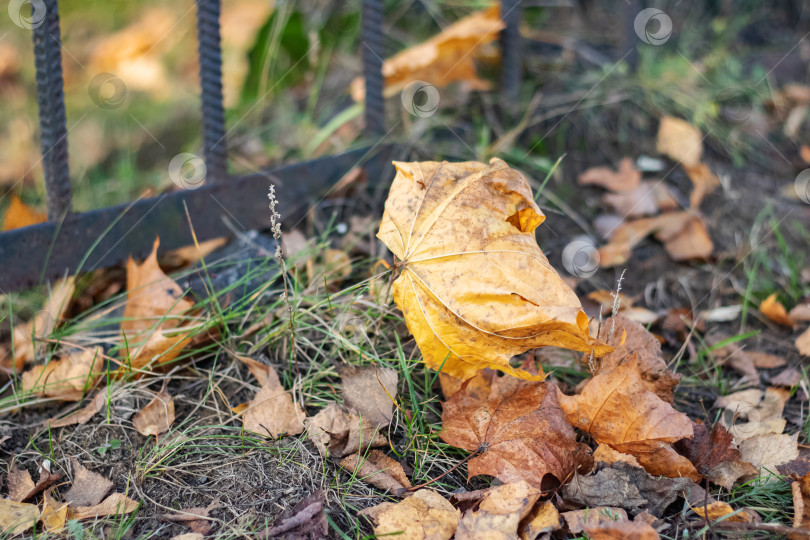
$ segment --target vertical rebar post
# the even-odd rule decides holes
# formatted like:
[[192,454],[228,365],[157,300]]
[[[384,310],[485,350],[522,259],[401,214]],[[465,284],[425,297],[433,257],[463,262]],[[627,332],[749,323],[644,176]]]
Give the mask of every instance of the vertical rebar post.
[[44,6],[44,18],[33,26],[33,39],[36,73],[37,99],[39,114],[42,160],[46,191],[48,218],[52,221],[58,220],[70,210],[72,197],[68,161],[68,147],[61,56],[61,44],[60,25],[57,0],[44,0],[40,2],[32,2],[32,20],[43,14],[35,12]]
[[501,18],[505,25],[500,37],[502,59],[501,66],[501,87],[504,96],[512,105],[517,100],[521,81],[521,59],[519,26],[521,15],[521,0],[501,0]]
[[220,0],[196,0],[197,12],[198,45],[200,69],[203,136],[206,167],[206,179],[216,183],[227,179],[227,148],[222,83],[222,60],[220,30]]
[[385,104],[383,91],[384,79],[382,71],[384,52],[382,27],[383,19],[383,0],[362,0],[362,25],[361,32],[363,71],[365,82],[365,108],[364,112],[365,126],[368,134],[381,135],[385,133]]

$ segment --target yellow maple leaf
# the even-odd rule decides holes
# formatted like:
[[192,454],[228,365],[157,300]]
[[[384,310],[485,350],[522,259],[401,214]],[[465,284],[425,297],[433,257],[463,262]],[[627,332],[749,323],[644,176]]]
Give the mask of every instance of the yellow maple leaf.
[[576,295],[551,266],[536,241],[533,230],[546,218],[533,200],[531,190],[525,178],[498,158],[488,164],[477,162],[449,163],[430,162],[396,163],[397,173],[390,190],[378,235],[399,260],[395,268],[401,272],[393,285],[394,300],[400,308],[428,366],[464,380],[487,366],[526,379],[541,380],[544,374],[534,375],[509,366],[510,357],[532,348],[551,345],[603,355],[611,351],[611,347],[589,336],[588,320]]

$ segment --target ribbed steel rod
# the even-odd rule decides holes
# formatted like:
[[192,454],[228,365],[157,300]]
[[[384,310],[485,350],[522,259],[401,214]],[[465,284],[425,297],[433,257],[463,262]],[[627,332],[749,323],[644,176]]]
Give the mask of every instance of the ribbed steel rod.
[[522,77],[521,70],[520,39],[519,26],[521,15],[521,0],[501,0],[501,17],[505,25],[500,37],[502,55],[501,70],[501,84],[504,97],[508,100],[514,102],[518,96]]
[[43,0],[37,3],[32,2],[32,20],[36,14],[37,4],[45,9],[44,19],[33,27],[33,38],[36,74],[37,97],[39,116],[42,160],[46,192],[48,216],[49,220],[54,221],[70,211],[72,194],[70,181],[68,161],[68,147],[62,71],[60,24],[57,0]]
[[385,133],[385,104],[383,92],[384,80],[382,71],[384,52],[382,27],[383,19],[383,0],[362,0],[362,25],[361,32],[363,71],[365,82],[365,108],[364,112],[365,126],[368,133],[374,135],[381,135]]
[[207,172],[206,181],[221,182],[227,178],[227,148],[222,83],[222,60],[220,30],[220,0],[196,0],[197,10],[198,45],[200,70],[203,134],[205,158]]

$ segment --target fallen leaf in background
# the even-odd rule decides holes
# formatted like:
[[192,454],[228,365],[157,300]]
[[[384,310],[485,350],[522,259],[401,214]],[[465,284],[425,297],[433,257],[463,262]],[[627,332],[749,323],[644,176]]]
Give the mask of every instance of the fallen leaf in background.
[[94,386],[104,369],[103,351],[102,347],[93,347],[69,354],[40,366],[35,366],[22,374],[22,389],[26,392],[32,392],[38,395],[66,401],[78,401],[85,395],[86,391]]
[[209,513],[213,510],[221,507],[220,499],[215,499],[206,507],[198,507],[182,509],[178,513],[170,514],[164,514],[159,516],[159,520],[182,523],[192,529],[196,533],[205,535],[210,531],[211,525],[209,517]]
[[759,307],[760,312],[772,321],[785,326],[792,327],[793,322],[789,316],[785,307],[778,299],[777,293],[773,293],[762,301]]
[[[782,417],[785,404],[791,394],[788,389],[769,387],[764,393],[758,389],[750,389],[722,396],[715,403],[715,407],[726,409],[729,413],[720,418],[738,443],[755,435],[783,432],[786,422]],[[748,422],[742,422],[744,418]]]
[[304,431],[305,414],[298,403],[293,401],[291,393],[284,389],[275,370],[272,366],[261,364],[249,358],[247,363],[244,356],[239,359],[248,364],[250,370],[259,381],[260,389],[242,414],[244,429],[248,431],[276,439],[283,435],[295,435]]
[[697,485],[687,478],[668,478],[651,475],[641,468],[620,461],[609,465],[599,465],[592,474],[584,475],[577,474],[571,482],[563,486],[561,492],[563,499],[586,507],[609,506],[621,508],[633,515],[646,512],[656,517],[662,517],[667,507]]
[[374,533],[379,537],[386,535],[399,534],[401,539],[418,540],[449,540],[456,531],[461,513],[452,504],[437,493],[429,489],[422,489],[417,491],[411,496],[397,503],[384,502],[376,506],[364,509],[358,513],[368,517],[374,521]]
[[690,509],[702,518],[714,521],[727,516],[723,521],[728,522],[741,522],[750,523],[757,520],[757,516],[749,510],[744,509],[735,515],[732,515],[736,510],[727,503],[720,501],[714,501],[705,506],[695,506]]
[[662,181],[643,181],[637,188],[631,191],[619,193],[608,193],[603,196],[603,201],[611,207],[624,218],[658,214],[661,210],[666,212],[677,210],[679,206],[677,201],[670,192],[668,187]]
[[318,449],[322,457],[330,456],[336,458],[341,458],[356,453],[362,452],[369,448],[387,445],[387,440],[378,427],[345,406],[332,403],[313,417],[305,419],[305,424],[314,443]]
[[700,476],[686,459],[674,452],[669,444],[693,435],[692,423],[687,416],[674,410],[671,405],[649,390],[641,376],[636,353],[610,371],[596,375],[583,388],[581,394],[569,397],[557,390],[560,403],[569,421],[575,426],[589,434],[599,443],[604,443],[621,452],[634,455],[646,470],[653,474],[661,474],[667,476],[686,476],[699,481]]
[[532,348],[551,345],[603,355],[612,349],[590,337],[588,320],[575,294],[550,265],[536,242],[534,230],[545,218],[534,201],[526,178],[495,157],[488,166],[482,163],[395,162],[397,173],[388,196],[378,236],[397,257],[402,272],[393,284],[394,300],[400,308],[428,367],[462,379],[469,378],[486,366],[522,378],[543,379],[508,366],[512,356]]
[[40,223],[47,221],[47,214],[39,212],[22,202],[18,196],[12,193],[10,196],[10,202],[4,216],[3,224],[1,230],[6,231],[24,227]]
[[557,387],[551,384],[520,380],[508,377],[493,377],[489,394],[484,400],[466,393],[466,385],[443,404],[441,440],[451,445],[472,452],[485,450],[468,462],[468,478],[482,474],[494,476],[504,482],[526,481],[536,488],[541,490],[541,481],[546,474],[551,474],[561,483],[565,483],[576,472],[578,456],[580,460],[589,454],[587,448],[576,440],[576,434],[566,419],[557,400]]
[[742,461],[740,453],[734,444],[733,437],[719,421],[712,428],[711,433],[705,424],[693,423],[694,435],[693,439],[684,439],[674,445],[681,450],[683,455],[691,461],[699,473],[703,474],[711,482],[731,490],[737,481],[751,479],[758,475],[757,469],[749,463]]
[[183,290],[161,270],[157,260],[157,252],[160,240],[156,238],[151,254],[139,265],[130,257],[127,263],[127,299],[124,312],[124,319],[121,323],[121,328],[129,344],[139,344],[154,333],[178,326],[181,320],[177,318],[194,307],[191,301],[183,297]]
[[768,476],[772,474],[777,474],[777,467],[798,458],[797,434],[792,435],[782,434],[765,434],[751,437],[741,442],[739,448],[742,460],[750,463],[755,467],[759,469],[762,476]]
[[43,496],[43,503],[41,515],[41,520],[45,530],[51,533],[57,533],[64,528],[68,512],[68,505],[57,501],[53,496],[52,491],[46,491]]
[[621,508],[602,506],[560,513],[570,532],[576,534],[583,532],[586,528],[590,528],[615,522],[623,522],[628,521],[627,513]]
[[91,506],[73,506],[69,512],[70,519],[80,520],[89,519],[95,519],[99,517],[131,513],[138,507],[139,503],[121,493],[113,493],[99,504]]
[[173,329],[165,330],[158,326],[143,344],[130,351],[129,358],[120,370],[128,372],[138,370],[150,369],[159,365],[166,364],[174,360],[190,342],[192,338],[190,332],[177,331]]
[[[485,45],[498,39],[501,31],[505,26],[499,15],[500,11],[497,5],[488,9],[475,12],[459,20],[446,28],[440,33],[424,42],[406,49],[384,61],[382,69],[386,95],[392,95],[406,87],[411,81],[423,81],[438,87],[443,87],[457,81],[463,81],[476,90],[487,90],[490,86],[489,82],[481,79],[477,76],[475,64],[476,53]],[[358,77],[351,82],[351,94],[355,101],[363,101],[365,96],[363,77]]]
[[770,369],[784,366],[786,362],[785,358],[777,355],[761,352],[746,351],[746,353],[752,360],[755,366],[756,367],[762,369]]
[[541,494],[539,490],[525,482],[521,482],[510,483],[495,487],[489,491],[479,503],[476,510],[468,510],[458,523],[458,527],[454,539],[459,540],[475,540],[485,538],[518,538],[518,527],[522,519],[528,515]]
[[804,356],[810,356],[810,328],[807,328],[795,341],[795,345],[800,354]]
[[111,384],[96,391],[95,395],[89,403],[84,407],[62,418],[50,420],[48,425],[52,428],[57,428],[71,425],[87,423],[92,417],[103,409],[107,403],[109,398],[111,399],[117,388],[115,384]]
[[365,457],[355,453],[343,459],[340,463],[342,467],[355,474],[356,478],[381,489],[389,491],[393,494],[398,495],[412,486],[401,465],[378,450],[372,449]]
[[604,523],[594,526],[587,526],[584,531],[586,533],[589,540],[656,540],[660,538],[659,534],[650,524],[642,522],[621,521],[610,523]]
[[635,166],[631,158],[626,157],[621,159],[615,172],[610,167],[595,167],[588,169],[578,176],[578,184],[583,185],[596,185],[615,192],[629,192],[634,190],[639,187],[641,180],[641,173]]
[[709,352],[718,365],[728,365],[743,376],[741,384],[745,384],[760,385],[760,375],[757,369],[755,362],[756,357],[741,347],[727,336],[722,334],[713,334],[706,337],[707,344],[711,347]]
[[794,514],[793,527],[810,528],[810,474],[806,474],[799,478],[794,478],[791,482]]
[[600,462],[610,464],[621,462],[627,463],[635,467],[641,468],[641,466],[636,458],[631,455],[616,451],[606,444],[598,444],[593,456],[595,462]]
[[141,410],[133,416],[132,423],[134,428],[143,436],[158,436],[169,430],[175,419],[175,407],[173,398],[164,388]]
[[700,164],[703,150],[703,137],[698,129],[691,124],[681,119],[670,116],[663,116],[660,121],[657,139],[657,151],[686,166],[695,166]]
[[690,196],[690,208],[697,209],[706,195],[711,193],[717,189],[721,184],[717,176],[713,174],[705,164],[701,163],[693,166],[683,166],[693,185],[693,190]]
[[610,267],[625,263],[631,258],[633,248],[650,234],[654,234],[657,239],[662,242],[670,258],[677,261],[708,258],[713,250],[713,244],[709,236],[703,219],[698,215],[687,211],[666,213],[656,217],[644,218],[623,223],[610,235],[610,242],[599,249],[600,264],[605,267]]
[[[634,306],[634,299],[623,294],[619,293],[618,298],[618,312],[628,319],[643,324],[653,324],[660,318],[658,314],[645,308]],[[612,312],[615,301],[612,292],[604,289],[593,291],[587,295],[588,299],[600,304],[600,311],[603,316]]]
[[191,532],[193,533],[186,533],[174,536],[169,539],[171,540],[204,540],[205,536],[201,533],[197,533]]
[[99,504],[104,498],[113,488],[113,482],[99,474],[88,470],[75,459],[71,457],[70,461],[73,469],[73,482],[71,487],[65,495],[64,498],[72,508],[79,507],[89,507]]
[[543,501],[535,506],[523,522],[519,537],[523,540],[534,540],[543,534],[555,531],[562,527],[560,516],[552,501]]
[[35,484],[28,470],[14,465],[10,467],[6,480],[9,499],[19,502],[23,502],[37,494],[45,490],[61,478],[61,473],[52,473],[43,467],[39,466],[39,479]]
[[222,74],[223,100],[225,108],[231,108],[239,105],[239,97],[249,70],[249,52],[255,44],[256,37],[263,24],[267,21],[274,7],[273,5],[263,0],[230,0],[226,8],[222,9],[220,20],[222,47]]
[[806,322],[810,321],[810,303],[801,303],[803,304],[798,304],[791,309],[788,315],[789,318],[794,325],[800,322]]
[[52,332],[58,322],[64,319],[70,306],[71,299],[75,290],[75,277],[68,277],[53,283],[49,296],[43,309],[35,314],[31,321],[16,325],[13,330],[14,348],[14,359],[5,359],[0,365],[0,369],[9,372],[22,370],[25,364],[34,360],[36,351],[33,336],[46,337]]
[[211,254],[219,248],[225,245],[228,241],[228,237],[221,237],[171,250],[161,256],[161,262],[166,265],[178,267],[192,265]]
[[778,386],[790,388],[798,386],[802,379],[802,374],[797,370],[793,368],[786,368],[774,377],[770,381],[773,386]]
[[390,423],[393,415],[394,404],[397,394],[398,375],[396,370],[373,365],[363,366],[339,365],[338,371],[342,381],[342,392],[345,404],[359,413],[373,425],[385,426]]
[[0,531],[6,534],[11,535],[21,534],[34,526],[40,517],[40,512],[38,507],[33,504],[17,502],[9,499],[0,499]]
[[482,401],[486,399],[490,392],[493,378],[496,376],[496,371],[487,368],[477,372],[474,376],[469,379],[465,380],[454,377],[443,372],[439,372],[439,380],[445,400],[447,400],[459,391],[466,384],[465,391],[470,398],[475,400]]
[[322,490],[317,490],[308,497],[303,499],[290,509],[284,512],[274,523],[272,527],[268,527],[260,537],[267,538],[291,538],[303,540],[317,540],[328,537],[329,527],[327,518],[324,512],[325,498]]

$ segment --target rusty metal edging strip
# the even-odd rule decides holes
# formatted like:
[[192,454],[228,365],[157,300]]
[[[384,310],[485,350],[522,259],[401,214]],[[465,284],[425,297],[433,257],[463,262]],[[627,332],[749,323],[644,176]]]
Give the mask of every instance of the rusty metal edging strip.
[[140,259],[148,254],[156,235],[161,238],[161,249],[170,249],[193,244],[186,208],[199,241],[234,234],[229,225],[238,230],[264,229],[269,225],[268,190],[271,183],[276,184],[282,222],[290,226],[297,220],[344,175],[356,166],[364,165],[371,185],[391,177],[390,162],[396,147],[383,145],[370,149],[361,149],[337,155],[291,165],[264,173],[231,179],[228,183],[215,184],[140,200],[133,203],[76,214],[68,214],[62,222],[49,222],[0,233],[0,292],[23,289],[80,271],[85,271],[122,264],[130,255]]

